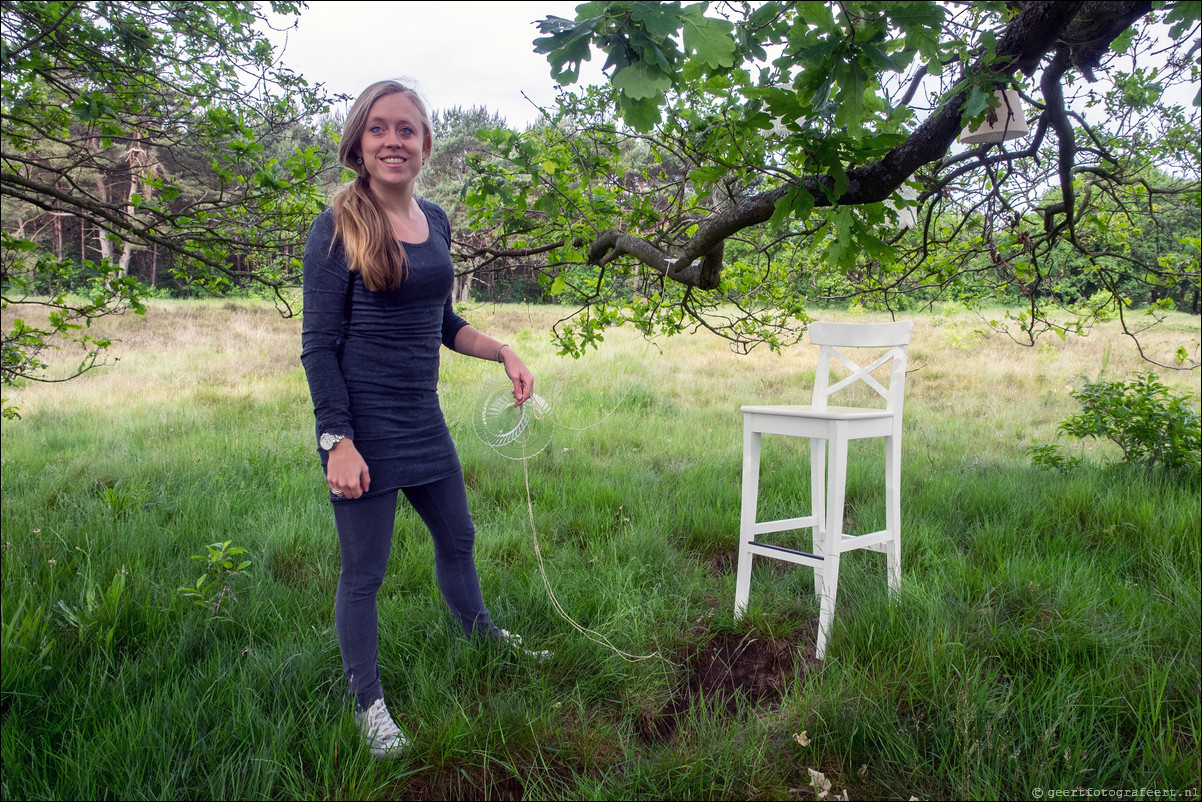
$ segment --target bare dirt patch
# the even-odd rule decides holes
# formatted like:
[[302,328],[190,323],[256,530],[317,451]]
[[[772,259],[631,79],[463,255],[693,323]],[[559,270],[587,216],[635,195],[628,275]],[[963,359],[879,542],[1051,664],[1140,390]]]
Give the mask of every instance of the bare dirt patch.
[[[732,575],[738,570],[738,552],[737,547],[710,551],[699,557],[711,574],[716,577]],[[797,566],[778,560],[767,560],[761,559],[756,564],[756,576],[764,572],[769,572],[773,575],[784,575],[797,570]]]
[[520,802],[524,797],[526,789],[520,777],[506,770],[477,769],[455,772],[423,772],[408,782],[394,789],[395,793],[391,798],[411,800],[418,802],[453,799],[468,800],[501,800],[505,802]]
[[732,573],[737,570],[738,556],[738,552],[734,549],[722,551],[717,551],[705,556],[704,561],[712,575],[717,576],[724,576]]
[[693,653],[680,654],[681,667],[677,685],[667,702],[655,713],[644,713],[638,732],[645,741],[663,743],[675,738],[682,718],[692,707],[705,706],[717,714],[732,717],[737,716],[741,704],[751,704],[762,710],[777,707],[791,679],[819,665],[813,657],[817,627],[815,622],[786,638],[773,638],[756,632],[719,634]]

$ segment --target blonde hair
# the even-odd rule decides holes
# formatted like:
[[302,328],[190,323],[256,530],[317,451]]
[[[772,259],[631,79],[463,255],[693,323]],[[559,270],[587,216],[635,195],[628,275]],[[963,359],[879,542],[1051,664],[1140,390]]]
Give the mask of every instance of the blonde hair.
[[403,247],[395,236],[386,212],[370,188],[370,176],[364,166],[360,146],[372,105],[379,99],[392,94],[403,93],[411,99],[419,112],[423,129],[423,150],[428,151],[433,145],[432,123],[425,103],[413,89],[397,81],[387,80],[373,83],[361,94],[352,106],[345,121],[338,155],[341,164],[356,173],[356,178],[338,189],[331,199],[335,222],[335,240],[341,240],[347,256],[348,268],[361,274],[366,288],[373,291],[396,289],[404,280],[407,270],[407,258]]

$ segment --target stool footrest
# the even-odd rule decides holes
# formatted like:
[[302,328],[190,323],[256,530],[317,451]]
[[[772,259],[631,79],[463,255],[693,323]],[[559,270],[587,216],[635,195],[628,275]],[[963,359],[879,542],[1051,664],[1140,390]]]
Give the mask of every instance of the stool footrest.
[[750,526],[752,535],[757,535],[789,530],[809,528],[815,527],[817,523],[817,516],[809,514],[809,516],[771,521],[757,522]]
[[840,542],[840,551],[843,552],[860,549],[867,549],[878,550],[874,547],[892,540],[894,536],[891,530],[882,530],[876,532],[860,535],[843,535]]
[[821,567],[824,563],[824,557],[783,547],[751,541],[747,543],[747,548],[751,553],[805,565],[815,568]]

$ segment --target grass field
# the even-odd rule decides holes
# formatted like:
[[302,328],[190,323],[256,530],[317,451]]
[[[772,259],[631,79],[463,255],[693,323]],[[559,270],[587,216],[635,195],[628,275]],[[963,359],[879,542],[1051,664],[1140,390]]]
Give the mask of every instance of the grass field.
[[[467,418],[473,398],[500,367],[444,352],[442,402],[466,471],[484,593],[497,622],[556,656],[540,666],[458,636],[434,584],[430,539],[414,513],[401,509],[381,600],[381,668],[390,709],[415,740],[405,759],[380,764],[360,744],[345,695],[333,624],[338,547],[314,446],[311,406],[299,360],[299,323],[254,302],[155,302],[146,314],[103,321],[119,362],[63,385],[30,385],[11,392],[24,418],[3,423],[2,798],[184,798],[689,798],[815,799],[814,770],[832,784],[825,798],[1030,798],[1059,789],[1135,790],[1131,799],[1198,792],[1202,676],[1199,483],[1101,466],[1116,457],[1109,445],[1085,444],[1086,467],[1067,474],[1032,469],[1024,449],[1076,408],[1067,391],[1105,366],[1111,378],[1147,367],[1114,328],[1027,348],[981,334],[980,320],[951,308],[917,315],[905,412],[902,591],[887,596],[882,556],[861,551],[844,558],[834,629],[825,661],[813,661],[816,612],[810,571],[757,561],[749,616],[732,620],[741,461],[741,403],[806,403],[816,360],[809,345],[739,357],[708,335],[650,344],[623,330],[579,362],[555,356],[545,334],[557,311],[513,306],[466,308],[464,316],[522,353],[561,426],[547,450],[527,463],[535,522],[551,585],[568,613],[627,652],[659,656],[634,663],[580,635],[555,612],[537,570],[522,467],[477,442]],[[234,578],[219,619],[177,591],[195,582],[207,544],[226,541],[245,548],[251,574]],[[806,447],[765,438],[764,517],[790,511],[790,500],[809,496]],[[848,530],[883,526],[878,446],[852,451]],[[1157,337],[1165,352],[1200,339],[1198,318],[1175,316]],[[1160,372],[1167,384],[1197,396],[1199,375]]]

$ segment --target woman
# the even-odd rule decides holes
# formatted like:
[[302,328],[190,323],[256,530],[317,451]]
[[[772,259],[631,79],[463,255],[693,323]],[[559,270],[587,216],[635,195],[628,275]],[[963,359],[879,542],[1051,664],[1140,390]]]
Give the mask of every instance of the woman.
[[453,283],[449,219],[440,207],[415,195],[415,184],[433,145],[431,121],[425,106],[414,90],[391,80],[370,85],[353,105],[345,123],[338,159],[358,176],[335,193],[331,206],[314,221],[305,247],[302,356],[315,409],[319,450],[329,489],[341,549],[341,570],[335,605],[336,626],[345,674],[356,703],[356,720],[375,757],[395,757],[409,741],[386,710],[377,661],[377,596],[389,554],[399,490],[432,531],[437,582],[456,620],[467,636],[478,635],[520,647],[520,639],[495,626],[483,601],[473,557],[474,534],[461,468],[438,402],[437,387],[440,343],[459,353],[500,362],[512,383],[517,406],[532,394],[534,377],[511,347],[477,331],[453,312],[450,296]]

